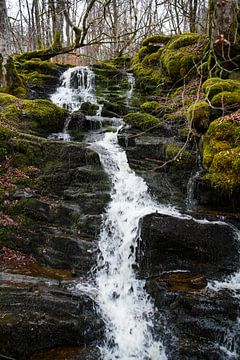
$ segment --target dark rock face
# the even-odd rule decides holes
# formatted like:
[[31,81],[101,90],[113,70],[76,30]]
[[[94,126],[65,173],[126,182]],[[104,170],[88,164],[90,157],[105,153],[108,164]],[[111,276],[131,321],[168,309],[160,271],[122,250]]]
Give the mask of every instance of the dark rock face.
[[238,266],[239,257],[238,252],[238,245],[235,232],[230,226],[196,221],[155,214],[144,216],[142,221],[141,240],[139,247],[138,257],[140,274],[147,279],[146,286],[148,292],[152,297],[158,310],[156,314],[158,332],[163,335],[169,359],[174,360],[185,360],[222,359],[226,358],[221,346],[231,349],[233,342],[237,348],[240,344],[238,319],[239,315],[238,299],[232,297],[226,292],[212,292],[206,289],[207,282],[211,279],[221,279],[228,274],[234,271]]
[[91,130],[95,130],[100,129],[101,125],[100,121],[94,120],[90,118],[87,118],[82,111],[76,111],[71,114],[71,120],[69,124],[69,130],[74,130],[81,131],[85,132]]
[[226,209],[236,209],[236,210],[240,208],[240,191],[234,191],[233,193],[225,194],[212,187],[209,182],[201,178],[199,178],[196,182],[196,184],[194,190],[194,196],[200,206],[201,205],[215,208]]
[[0,302],[1,304],[2,319],[0,322],[0,330],[1,334],[0,341],[1,354],[21,360],[30,359],[31,355],[45,348],[51,348],[59,346],[80,346],[88,345],[102,337],[103,323],[98,318],[95,313],[92,301],[81,295],[74,295],[63,289],[55,287],[51,288],[37,286],[27,287],[20,284],[16,287],[2,285]]
[[[47,141],[41,146],[41,168],[37,172],[36,178],[28,184],[19,185],[8,197],[6,212],[19,221],[17,229],[11,229],[8,242],[4,235],[3,244],[9,257],[0,251],[0,275],[2,280],[0,302],[1,311],[0,326],[0,353],[8,357],[21,360],[30,359],[35,354],[44,349],[54,349],[60,346],[64,347],[82,347],[88,349],[78,358],[97,360],[99,356],[95,343],[101,341],[103,330],[103,323],[95,312],[93,302],[85,295],[71,291],[74,286],[74,280],[76,276],[86,279],[92,267],[96,264],[97,252],[97,238],[100,230],[101,220],[101,215],[110,198],[109,193],[110,188],[108,178],[101,166],[98,154],[81,144]],[[71,280],[65,284],[62,280],[66,278]],[[70,286],[70,291],[64,289]],[[5,231],[9,231],[6,226]]]
[[227,274],[237,269],[238,257],[238,244],[235,233],[232,228],[226,225],[203,223],[192,220],[182,219],[156,214],[152,214],[143,218],[142,224],[140,249],[139,254],[139,259],[140,267],[145,275],[153,276],[163,271],[182,270],[188,270],[195,273],[204,271],[205,275],[218,272]]
[[[166,150],[170,144],[173,144],[176,140],[173,133],[169,132],[167,137],[163,136],[150,135],[146,135],[139,136],[138,132],[132,130],[126,129],[126,131],[119,134],[119,144],[124,147],[126,151],[130,167],[145,180],[150,189],[151,193],[162,203],[172,203],[176,204],[182,208],[186,208],[186,197],[188,180],[196,167],[193,156],[188,159],[182,159],[165,164],[168,160],[166,157]],[[194,153],[194,147],[191,151]]]

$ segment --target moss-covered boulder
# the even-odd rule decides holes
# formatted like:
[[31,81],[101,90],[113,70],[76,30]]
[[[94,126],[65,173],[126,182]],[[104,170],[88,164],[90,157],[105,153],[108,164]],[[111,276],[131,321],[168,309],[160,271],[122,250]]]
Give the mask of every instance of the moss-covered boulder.
[[222,92],[229,92],[240,91],[240,81],[236,80],[227,79],[215,78],[210,78],[203,83],[202,88],[205,94],[208,98],[210,100],[216,95]]
[[193,104],[188,108],[187,115],[188,122],[190,123],[192,128],[196,130],[197,132],[202,133],[206,132],[210,123],[210,111],[211,109],[209,105],[206,101],[199,101]]
[[194,156],[187,149],[183,148],[183,144],[181,145],[176,143],[166,144],[164,151],[165,149],[165,155],[166,161],[173,160],[174,160],[174,162],[175,166],[183,168],[191,168],[194,164],[194,160],[195,162]]
[[156,128],[161,126],[162,125],[161,121],[157,118],[149,114],[137,112],[135,113],[130,113],[124,117],[124,121],[128,124],[137,129],[144,131],[152,129],[156,129]]
[[11,125],[18,129],[24,130],[28,132],[31,131],[42,134],[60,131],[63,127],[66,115],[66,111],[54,104],[50,101],[46,100],[23,100],[7,94],[0,93],[0,119],[3,123]]
[[141,106],[141,110],[147,113],[157,116],[161,116],[172,111],[172,109],[168,106],[163,105],[156,101],[150,101],[143,103]]
[[152,36],[151,36],[143,40],[145,41],[142,42],[142,46],[148,46],[153,44],[156,45],[166,45],[172,38],[172,36],[159,34],[157,34]]
[[240,128],[239,124],[240,120],[240,113],[239,111],[235,113],[216,120],[211,123],[207,132],[204,136],[203,151],[203,162],[206,172],[205,179],[209,180],[213,188],[217,188],[230,197],[235,192],[239,192],[240,188]]
[[[211,101],[211,105],[215,108],[218,108],[221,115],[221,112],[228,113],[234,112],[240,108],[240,92],[234,91],[236,92],[225,91],[219,93],[213,97]],[[218,113],[218,110],[214,112]]]
[[159,91],[161,87],[172,86],[173,84],[180,83],[183,79],[188,80],[197,72],[197,64],[203,56],[206,39],[196,34],[188,33],[176,36],[167,36],[161,35],[148,38],[143,41],[142,46],[137,52],[133,58],[132,63],[132,69],[135,73],[138,86],[146,91],[154,91],[154,88]]
[[96,115],[97,111],[99,108],[99,106],[95,104],[93,104],[89,102],[86,102],[81,105],[81,112],[86,115],[92,116]]

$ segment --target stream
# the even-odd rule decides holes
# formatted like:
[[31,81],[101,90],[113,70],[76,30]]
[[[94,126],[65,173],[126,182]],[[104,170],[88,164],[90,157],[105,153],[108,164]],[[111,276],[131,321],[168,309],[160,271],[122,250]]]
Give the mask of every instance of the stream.
[[[118,133],[124,124],[121,118],[112,118],[112,132],[97,131],[86,139],[91,149],[98,153],[103,168],[112,182],[111,199],[102,218],[102,225],[99,237],[99,250],[98,263],[93,272],[93,282],[89,284],[77,283],[76,288],[90,294],[94,294],[94,300],[98,306],[98,311],[105,324],[105,339],[100,347],[101,357],[105,360],[112,360],[116,359],[125,360],[164,360],[169,357],[164,342],[164,326],[166,322],[162,314],[162,335],[156,334],[155,327],[155,307],[151,298],[145,290],[145,281],[140,279],[136,274],[137,267],[136,258],[137,247],[140,240],[140,234],[139,221],[146,215],[154,213],[171,216],[181,219],[191,219],[199,223],[210,223],[210,221],[193,219],[190,215],[181,214],[174,206],[168,206],[158,203],[149,193],[148,187],[142,178],[136,175],[129,165],[125,150],[118,145]],[[61,85],[51,98],[54,103],[66,108],[71,112],[78,110],[84,102],[89,102],[98,106],[96,116],[87,118],[104,123],[105,119],[101,116],[102,106],[95,93],[95,79],[94,72],[87,67],[69,68],[62,76]],[[221,282],[212,282],[208,284],[208,291],[218,291],[228,288],[235,297],[239,291],[239,271],[228,279]],[[237,359],[237,353],[231,340],[234,337],[229,329],[229,333],[219,345],[226,359]],[[68,131],[69,117],[62,132],[58,134],[53,134],[54,138],[65,141],[71,141]],[[132,74],[128,74],[129,88],[126,93],[127,102],[130,101],[134,87],[134,78]],[[188,205],[193,207],[192,192],[188,198]],[[226,225],[225,221],[215,221],[214,224],[220,225]],[[239,330],[239,323],[237,323],[233,333]],[[234,228],[235,233],[239,241],[239,232]],[[197,172],[189,186],[194,182]]]

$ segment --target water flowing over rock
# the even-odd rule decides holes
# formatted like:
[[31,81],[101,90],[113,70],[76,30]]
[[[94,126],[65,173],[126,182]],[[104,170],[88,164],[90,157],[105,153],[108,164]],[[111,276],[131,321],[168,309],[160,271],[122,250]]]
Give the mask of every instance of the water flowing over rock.
[[[20,263],[14,269],[6,255],[12,253],[7,247],[1,257],[7,263],[2,273],[3,282],[1,304],[5,314],[0,323],[1,335],[0,345],[3,354],[18,359],[58,358],[59,354],[65,354],[65,359],[94,360],[206,360],[237,360],[239,345],[239,238],[238,223],[230,215],[228,220],[217,215],[202,215],[196,203],[186,214],[186,194],[188,182],[191,186],[190,202],[192,206],[193,189],[189,179],[196,169],[192,153],[186,151],[179,162],[171,163],[163,170],[161,166],[168,156],[179,151],[180,142],[176,144],[177,129],[165,123],[146,136],[135,129],[125,125],[121,116],[132,111],[135,81],[133,74],[114,70],[114,79],[107,88],[107,77],[100,77],[96,67],[78,67],[69,69],[60,77],[61,84],[51,98],[53,102],[69,110],[63,131],[53,134],[39,146],[46,163],[37,179],[42,191],[41,195],[28,189],[17,189],[13,194],[13,201],[17,201],[27,220],[22,237],[17,239],[18,252],[12,256],[26,262],[24,272]],[[119,84],[124,79],[129,81],[122,90]],[[99,85],[100,80],[103,85],[101,92]]]

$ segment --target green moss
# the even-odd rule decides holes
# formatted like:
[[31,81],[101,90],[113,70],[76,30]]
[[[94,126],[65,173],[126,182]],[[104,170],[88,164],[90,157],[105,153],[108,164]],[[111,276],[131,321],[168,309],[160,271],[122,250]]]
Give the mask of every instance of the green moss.
[[12,95],[7,94],[3,93],[0,93],[0,106],[2,106],[10,104],[15,102],[16,100],[16,98]]
[[239,115],[235,114],[235,121],[232,117],[226,116],[216,120],[211,123],[207,132],[204,136],[203,149],[203,162],[206,172],[205,178],[210,182],[212,186],[220,190],[227,195],[231,195],[234,191],[238,191],[240,184],[240,148],[239,144],[240,138],[240,128],[238,124]]
[[41,85],[48,84],[54,82],[56,82],[56,77],[52,75],[48,75],[39,73],[37,71],[33,71],[32,73],[26,74],[23,75],[24,80],[27,85]]
[[207,130],[210,123],[210,108],[209,104],[205,101],[198,101],[189,107],[187,113],[187,119],[191,124],[192,128],[196,129],[198,132],[202,133],[206,131]]
[[170,43],[168,48],[172,50],[176,50],[187,46],[192,45],[198,42],[200,38],[200,35],[195,33],[186,33],[188,34],[183,34],[178,37],[178,38],[174,40]]
[[192,166],[192,165],[194,162],[194,158],[192,154],[187,150],[186,149],[182,150],[181,151],[182,146],[178,144],[174,143],[175,144],[167,144],[165,147],[165,157],[167,161],[170,160],[174,159],[177,155],[177,160],[176,158],[175,163],[177,166],[186,167]]
[[153,116],[149,114],[137,112],[138,113],[130,113],[124,117],[124,121],[128,124],[140,130],[145,131],[151,128],[156,127],[161,125],[161,124],[160,120]]
[[97,115],[96,114],[96,113],[99,107],[98,106],[98,105],[93,104],[89,102],[86,102],[81,105],[81,111],[85,114],[91,116]]
[[226,91],[219,93],[212,98],[211,103],[212,106],[223,109],[225,113],[226,112],[233,112],[240,108],[240,92],[229,92]]
[[162,35],[160,34],[159,36],[158,34],[149,37],[143,40],[142,46],[148,46],[152,44],[164,44],[164,45],[168,43],[173,37],[172,36]]
[[42,61],[38,59],[34,59],[30,60],[27,60],[17,63],[17,67],[18,71],[25,73],[29,73],[36,72],[40,74],[50,75],[55,76],[59,76],[60,74],[61,69],[64,68],[64,67],[52,62],[46,61]]
[[217,188],[229,195],[234,191],[238,190],[240,186],[240,147],[238,147],[233,149],[223,150],[214,156],[213,160],[209,169],[208,174],[204,177],[209,180],[213,187]]
[[6,123],[10,123],[20,128],[24,128],[26,131],[31,130],[38,130],[38,132],[52,132],[57,131],[62,129],[64,121],[66,114],[65,110],[57,106],[48,100],[21,100],[13,96],[8,95],[4,94],[0,94],[0,106],[2,106],[1,117]]
[[101,61],[103,62],[96,62],[98,63],[94,64],[94,68],[98,68],[104,70],[117,70],[117,67],[111,62],[104,61],[106,62]]
[[210,100],[216,95],[222,92],[239,91],[240,91],[240,82],[236,80],[228,80],[230,79],[225,80],[220,78],[210,78],[203,83],[202,88],[204,92],[207,96],[209,100]]
[[114,65],[118,68],[123,68],[125,69],[130,67],[131,59],[129,55],[124,55],[126,56],[121,56],[115,57],[112,61],[113,65]]
[[145,112],[153,115],[157,115],[159,116],[163,115],[168,112],[171,112],[171,108],[168,107],[160,104],[156,101],[149,101],[151,102],[146,102],[141,105],[141,110]]
[[146,55],[143,59],[142,64],[146,66],[152,66],[150,67],[160,66],[160,61],[163,50],[164,49],[159,49],[158,51],[151,54]]
[[171,36],[158,35],[148,38],[143,41],[143,45],[137,52],[133,58],[131,65],[132,65],[132,69],[135,73],[138,87],[146,92],[152,92],[158,94],[165,88],[182,82],[190,80],[197,72],[198,63],[204,55],[204,44],[207,40],[197,34],[184,34],[171,37]]

